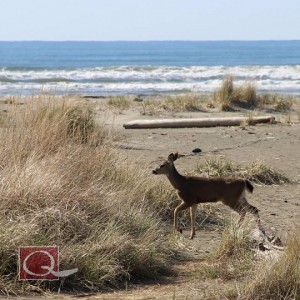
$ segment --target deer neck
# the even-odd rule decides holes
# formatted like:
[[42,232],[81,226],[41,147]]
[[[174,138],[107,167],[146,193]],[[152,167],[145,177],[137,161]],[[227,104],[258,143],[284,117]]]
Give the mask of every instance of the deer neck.
[[185,180],[185,177],[180,174],[179,173],[176,169],[174,165],[173,165],[171,169],[171,171],[167,176],[170,182],[175,189],[180,190]]

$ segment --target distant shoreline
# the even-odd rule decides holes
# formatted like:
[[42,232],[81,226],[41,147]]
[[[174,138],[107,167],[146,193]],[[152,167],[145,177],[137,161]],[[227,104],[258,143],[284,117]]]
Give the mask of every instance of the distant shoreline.
[[175,43],[180,42],[192,42],[190,43],[197,42],[204,42],[202,43],[211,42],[225,42],[223,43],[232,42],[287,42],[299,42],[300,40],[300,39],[257,39],[259,40],[251,39],[244,39],[246,40],[238,39],[229,39],[227,40],[223,39],[217,40],[219,39],[213,40],[185,40],[181,39],[183,40],[0,40],[0,43],[28,43],[48,43],[46,42],[53,43],[147,43],[152,42],[156,43],[173,42]]

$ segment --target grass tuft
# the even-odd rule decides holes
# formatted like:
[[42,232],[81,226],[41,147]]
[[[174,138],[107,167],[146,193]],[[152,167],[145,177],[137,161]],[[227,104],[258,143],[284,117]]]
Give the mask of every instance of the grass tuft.
[[294,101],[292,97],[288,96],[284,96],[277,94],[271,94],[267,93],[258,95],[256,86],[252,82],[247,83],[247,82],[239,86],[235,86],[234,83],[233,78],[229,76],[230,77],[225,77],[221,86],[214,94],[214,98],[221,105],[221,110],[226,111],[234,109],[236,107],[241,107],[247,109],[262,108],[267,105],[268,106],[272,106],[274,110],[284,112],[290,111],[293,105]]
[[233,104],[243,107],[248,108],[254,108],[258,106],[259,102],[259,97],[257,94],[257,90],[255,86],[251,83],[247,83],[247,84],[241,86],[235,89],[233,99]]
[[275,110],[282,111],[280,112],[285,112],[289,111],[292,107],[295,101],[293,97],[291,96],[286,96],[278,94],[272,94],[267,93],[260,95],[260,97],[259,97],[261,105],[266,105],[273,106]]
[[191,94],[176,95],[170,96],[166,96],[161,99],[150,99],[144,100],[141,104],[140,114],[145,115],[156,115],[165,112],[170,112],[174,113],[179,112],[191,112],[204,111],[203,104],[205,104],[206,99],[201,96],[196,94],[190,93]]
[[225,77],[221,86],[216,92],[215,95],[217,102],[219,102],[223,111],[232,110],[234,106],[249,108],[257,107],[259,99],[257,95],[256,87],[252,83],[248,83],[244,85],[237,87],[234,86],[233,77]]
[[231,110],[231,106],[233,98],[234,87],[233,84],[233,79],[230,75],[229,77],[225,77],[221,86],[217,91],[215,95],[217,99],[221,106],[221,110],[225,111],[230,110]]
[[125,96],[121,95],[119,96],[113,96],[108,99],[107,103],[108,107],[121,113],[125,110],[129,109],[132,105],[133,104],[132,100],[129,96]]
[[267,185],[288,183],[292,181],[279,171],[267,166],[260,162],[254,162],[248,166],[237,165],[232,162],[228,160],[217,158],[213,158],[209,159],[206,159],[204,163],[199,163],[195,170],[203,176],[222,177],[239,177],[247,179],[255,183]]
[[203,99],[199,95],[190,93],[192,94],[188,94],[172,96],[167,97],[167,98],[163,106],[164,109],[170,111],[186,111],[190,112],[197,111],[203,111],[203,103],[204,103]]

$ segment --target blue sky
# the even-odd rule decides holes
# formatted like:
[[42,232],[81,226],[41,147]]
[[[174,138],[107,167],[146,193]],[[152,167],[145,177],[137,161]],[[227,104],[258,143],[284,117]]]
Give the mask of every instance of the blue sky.
[[0,40],[98,40],[102,41],[119,40],[257,40],[300,39],[300,0],[160,0],[0,0]]

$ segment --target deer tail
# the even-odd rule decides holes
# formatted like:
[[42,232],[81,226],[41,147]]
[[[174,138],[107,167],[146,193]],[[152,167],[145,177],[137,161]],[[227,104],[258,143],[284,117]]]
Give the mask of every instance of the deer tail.
[[254,189],[253,185],[252,184],[249,180],[245,180],[246,188],[250,193],[252,193]]

